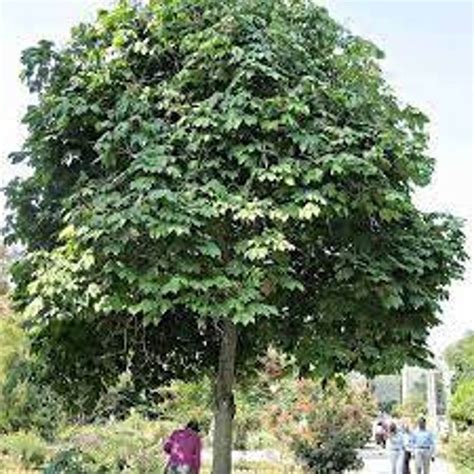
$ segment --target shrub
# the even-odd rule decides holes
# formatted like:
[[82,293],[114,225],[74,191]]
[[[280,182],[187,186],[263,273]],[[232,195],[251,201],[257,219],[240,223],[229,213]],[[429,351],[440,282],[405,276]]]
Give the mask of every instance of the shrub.
[[297,457],[310,471],[320,474],[330,474],[341,473],[349,469],[358,469],[361,464],[357,454],[357,449],[362,447],[369,439],[371,430],[371,420],[375,410],[375,403],[367,392],[344,387],[339,387],[333,382],[325,388],[311,380],[300,380],[296,383],[291,382],[278,391],[268,410],[270,426],[274,431],[277,437],[293,450]]
[[97,466],[93,457],[82,452],[75,448],[71,448],[62,451],[60,450],[52,459],[43,471],[43,474],[99,474],[108,472],[104,466]]
[[46,443],[37,435],[33,433],[20,431],[12,434],[6,435],[0,437],[0,452],[7,457],[12,458],[25,467],[40,467],[46,460],[48,453],[48,449]]
[[8,307],[8,300],[4,297],[0,296],[0,385],[4,383],[9,367],[12,365],[13,361],[22,355],[25,351],[26,344],[25,341],[25,335],[19,323],[11,312]]
[[0,432],[10,432],[33,429],[50,440],[63,420],[63,414],[59,398],[42,381],[42,365],[30,355],[27,337],[19,321],[14,314],[8,311],[3,315],[0,309]]
[[455,464],[457,474],[466,474],[474,472],[474,431],[464,431],[466,432],[451,436],[447,451],[449,459]]
[[14,361],[9,367],[3,383],[0,387],[0,405],[2,409],[0,413],[0,431],[9,432],[34,429],[46,439],[52,439],[64,420],[64,413],[61,408],[61,402],[57,395],[46,386],[41,383],[40,366],[27,356],[23,356]]
[[[162,472],[164,465],[164,460],[162,451],[163,439],[170,431],[170,426],[164,423],[146,421],[137,415],[133,415],[125,421],[106,425],[92,425],[71,428],[61,436],[63,446],[47,467],[49,473],[70,472],[105,473],[116,473],[125,471],[131,474],[140,474]],[[83,470],[74,471],[75,466]],[[59,469],[71,469],[62,471]]]
[[346,469],[357,469],[362,468],[363,463],[353,445],[350,439],[343,435],[337,435],[318,446],[311,446],[305,442],[296,444],[299,459],[309,468],[311,472],[322,473],[341,473],[346,471]]

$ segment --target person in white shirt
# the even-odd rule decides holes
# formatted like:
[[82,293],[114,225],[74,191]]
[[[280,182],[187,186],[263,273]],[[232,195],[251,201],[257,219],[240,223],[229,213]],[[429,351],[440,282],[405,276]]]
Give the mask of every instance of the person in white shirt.
[[404,420],[400,430],[402,434],[404,441],[404,454],[403,469],[402,474],[410,474],[410,461],[412,457],[413,447],[413,438],[409,423],[407,420]]
[[389,452],[391,465],[391,474],[403,474],[404,450],[404,438],[403,433],[398,430],[395,423],[391,423],[389,429],[389,433],[388,437],[387,448]]
[[412,443],[415,460],[415,468],[416,474],[430,474],[430,468],[431,460],[434,459],[435,445],[434,434],[426,429],[426,419],[421,417],[418,423],[418,428],[412,435]]

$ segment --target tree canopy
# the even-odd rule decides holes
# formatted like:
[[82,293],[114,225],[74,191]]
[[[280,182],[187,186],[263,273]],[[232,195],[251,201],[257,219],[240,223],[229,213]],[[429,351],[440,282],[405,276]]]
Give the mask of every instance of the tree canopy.
[[215,369],[224,320],[237,325],[237,369],[243,372],[270,343],[290,356],[306,371],[326,375],[349,370],[374,373],[396,369],[408,360],[419,363],[428,357],[426,342],[429,329],[439,322],[437,315],[452,280],[461,276],[464,257],[462,227],[451,215],[423,212],[412,202],[415,188],[428,184],[435,163],[427,154],[427,119],[418,109],[402,104],[380,74],[382,53],[376,46],[342,28],[324,9],[302,0],[197,0],[150,1],[146,6],[122,2],[109,11],[101,11],[95,22],[74,27],[68,43],[60,48],[46,40],[23,52],[24,79],[38,100],[23,117],[29,133],[22,150],[11,155],[14,162],[25,161],[34,170],[30,178],[13,181],[8,188],[10,241],[22,241],[30,253],[15,269],[17,304],[29,322],[36,349],[47,358],[57,387],[95,386],[91,400],[126,369],[142,387]]

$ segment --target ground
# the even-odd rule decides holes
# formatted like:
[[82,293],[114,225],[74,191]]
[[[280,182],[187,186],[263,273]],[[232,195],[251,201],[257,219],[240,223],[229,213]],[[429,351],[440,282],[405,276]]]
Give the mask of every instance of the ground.
[[[255,472],[259,472],[267,474],[279,474],[284,472],[286,474],[299,474],[300,471],[291,466],[283,467],[284,461],[282,455],[275,451],[271,450],[263,450],[261,451],[234,451],[233,458],[234,462],[238,465],[242,462],[256,463],[263,462],[268,462],[279,467],[278,469],[272,468],[256,468]],[[369,447],[361,452],[365,464],[364,469],[356,474],[391,474],[390,464],[388,456],[386,451],[382,449],[373,447]],[[432,465],[431,474],[455,474],[455,472],[444,460],[437,458]],[[211,453],[206,450],[204,454],[204,462],[209,461]],[[244,471],[253,474],[252,470],[247,467]],[[415,474],[413,467],[412,474]]]
[[[391,474],[389,460],[386,452],[383,450],[375,448],[369,448],[363,451],[363,457],[365,464],[364,470],[360,474]],[[431,474],[454,474],[454,470],[444,461],[438,458],[432,463]],[[414,474],[414,470],[412,467],[412,473]]]

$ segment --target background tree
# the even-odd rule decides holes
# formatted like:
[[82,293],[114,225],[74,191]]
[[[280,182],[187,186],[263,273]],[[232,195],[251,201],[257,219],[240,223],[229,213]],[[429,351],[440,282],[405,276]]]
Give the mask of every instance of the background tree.
[[400,387],[401,383],[401,379],[400,375],[381,375],[376,377],[371,383],[372,388],[372,392],[378,402],[378,407],[381,412],[391,413],[394,408],[401,400],[401,392]]
[[7,247],[0,241],[0,298],[4,298],[8,291],[9,287],[9,268],[11,261],[8,251]]
[[455,391],[459,383],[465,380],[474,380],[474,331],[471,331],[458,341],[449,346],[444,353],[444,357],[450,369],[453,371],[452,390]]
[[453,395],[451,401],[449,413],[452,419],[457,422],[463,428],[474,426],[474,379],[461,381]]
[[343,29],[321,8],[304,1],[178,0],[135,6],[123,1],[110,11],[100,13],[95,23],[78,25],[62,49],[45,40],[23,53],[24,77],[38,99],[23,118],[30,131],[22,151],[12,154],[13,161],[26,161],[33,169],[32,177],[12,182],[8,188],[10,238],[25,243],[31,255],[15,268],[17,307],[25,308],[36,350],[48,363],[56,390],[77,398],[77,386],[84,390],[80,410],[93,409],[94,400],[126,370],[143,390],[169,379],[215,374],[214,474],[231,472],[231,428],[234,406],[232,391],[235,376],[244,373],[271,342],[279,350],[292,355],[304,373],[330,374],[350,370],[373,373],[399,368],[404,362],[423,363],[428,355],[426,339],[452,279],[462,276],[463,236],[458,222],[452,216],[420,212],[411,201],[415,187],[428,184],[434,161],[427,156],[426,117],[413,107],[401,105],[383,79],[378,64],[383,55],[375,46]]
[[462,339],[449,346],[444,355],[446,361],[449,367],[453,371],[452,388],[452,397],[450,401],[449,412],[451,418],[458,423],[459,427],[465,428],[474,426],[474,332],[470,331]]
[[415,426],[421,416],[427,416],[427,409],[426,396],[422,393],[411,393],[406,399],[403,403],[398,404],[393,407],[392,414],[397,417],[407,419]]
[[0,320],[6,317],[9,317],[11,313],[9,295],[11,284],[10,270],[13,263],[19,256],[18,250],[9,247],[4,243],[3,239],[0,239]]

